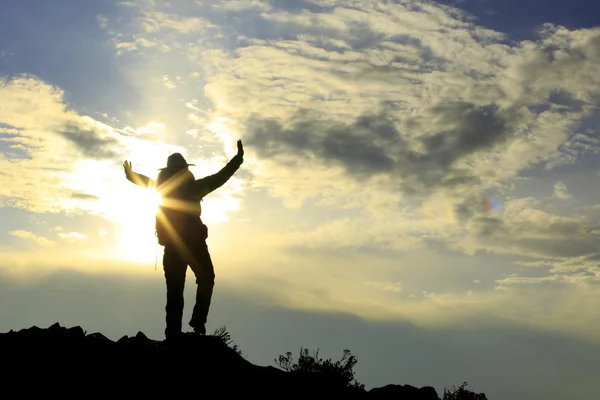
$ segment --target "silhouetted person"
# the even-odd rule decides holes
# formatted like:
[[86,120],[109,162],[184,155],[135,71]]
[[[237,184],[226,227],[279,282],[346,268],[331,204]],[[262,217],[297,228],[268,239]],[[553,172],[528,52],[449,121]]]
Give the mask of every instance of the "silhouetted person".
[[167,167],[160,169],[156,182],[146,176],[133,172],[131,162],[125,161],[123,165],[127,179],[137,185],[147,188],[156,188],[162,199],[156,218],[156,234],[159,242],[164,248],[163,265],[166,281],[167,293],[165,334],[167,339],[175,338],[181,334],[184,303],[184,289],[187,266],[189,265],[196,277],[197,288],[195,305],[189,325],[199,334],[206,334],[205,326],[212,296],[215,275],[213,266],[206,242],[208,231],[201,219],[201,208],[200,201],[207,195],[227,182],[243,163],[243,146],[241,140],[237,140],[238,152],[218,173],[197,180],[188,168],[189,164],[179,152],[168,156]]

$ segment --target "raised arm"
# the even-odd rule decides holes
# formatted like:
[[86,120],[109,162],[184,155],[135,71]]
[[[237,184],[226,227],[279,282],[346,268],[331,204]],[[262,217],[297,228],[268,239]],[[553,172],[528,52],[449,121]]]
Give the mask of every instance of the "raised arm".
[[199,179],[195,181],[195,191],[201,198],[205,196],[226,183],[240,167],[243,162],[243,156],[244,152],[241,140],[237,140],[237,144],[238,152],[220,171],[215,174]]
[[146,188],[154,188],[155,184],[154,180],[144,175],[136,173],[132,170],[132,166],[131,162],[126,160],[123,164],[125,174],[127,179],[133,183],[139,186]]

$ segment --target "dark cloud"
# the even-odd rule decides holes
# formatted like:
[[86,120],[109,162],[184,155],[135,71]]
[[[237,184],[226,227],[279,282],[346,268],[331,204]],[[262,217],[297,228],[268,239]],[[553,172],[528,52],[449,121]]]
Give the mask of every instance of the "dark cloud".
[[518,248],[524,254],[533,256],[540,255],[547,257],[577,257],[592,254],[598,251],[599,239],[588,233],[588,228],[584,222],[566,220],[553,222],[546,225],[541,225],[532,221],[527,224],[518,225],[510,220],[503,220],[496,218],[478,216],[472,219],[474,236],[485,242],[492,243],[496,246],[500,246],[508,248]]
[[89,201],[97,200],[100,198],[99,197],[94,195],[80,192],[73,192],[71,195],[72,198],[80,200]]
[[475,215],[477,210],[470,203],[466,201],[461,203],[454,206],[454,214],[459,222],[464,223],[471,219]]
[[117,153],[114,149],[119,147],[119,143],[116,139],[107,137],[102,137],[97,131],[93,130],[83,129],[77,125],[72,123],[68,123],[64,125],[63,129],[58,131],[59,134],[71,142],[85,155],[91,158],[98,159],[108,159],[117,157]]
[[317,4],[316,2],[304,0],[270,0],[269,4],[278,10],[282,10],[294,13],[299,13],[308,11],[315,12],[321,12],[333,9],[335,7],[332,5]]
[[553,92],[549,95],[547,103],[539,106],[543,111],[550,110],[561,113],[580,112],[584,110],[585,102],[574,98],[572,94],[566,91],[562,90],[558,90]]
[[375,142],[377,138],[387,141],[401,140],[393,126],[385,123],[371,123],[367,117],[362,117],[351,126],[338,125],[328,121],[319,120],[317,115],[307,110],[297,112],[292,121],[292,126],[286,130],[279,121],[269,120],[251,119],[248,123],[248,130],[250,134],[246,142],[250,146],[254,147],[261,157],[270,158],[276,158],[280,155],[294,154],[305,155],[313,155],[323,160],[338,163],[346,167],[351,174],[362,175],[370,175],[383,172],[391,172],[394,162],[386,153],[385,147]]
[[593,237],[571,236],[566,234],[564,235],[547,238],[525,237],[514,240],[515,244],[525,252],[538,254],[547,257],[558,257],[565,258],[576,257],[586,255],[597,251],[599,243],[599,241]]
[[[469,103],[455,102],[429,108],[425,116],[415,117],[409,116],[402,120],[391,117],[390,106],[378,114],[365,114],[346,124],[332,122],[316,112],[305,110],[298,111],[286,124],[274,119],[265,120],[254,117],[248,121],[246,143],[255,149],[260,157],[277,159],[281,155],[298,154],[299,158],[310,159],[315,157],[326,163],[342,165],[355,179],[363,179],[380,173],[393,174],[407,194],[418,195],[427,194],[439,187],[449,188],[477,184],[479,180],[477,173],[454,165],[458,160],[479,151],[488,150],[511,135],[513,123],[519,118],[510,110],[504,110],[494,105],[478,106]],[[399,126],[408,131],[434,130],[433,134],[410,140],[399,130]]]
[[491,148],[501,137],[507,133],[509,121],[506,115],[501,112],[497,106],[488,106],[480,107],[467,103],[453,103],[432,108],[431,113],[437,118],[437,124],[444,126],[443,130],[423,140],[428,157],[436,158],[443,165],[450,165],[458,159],[477,150]]

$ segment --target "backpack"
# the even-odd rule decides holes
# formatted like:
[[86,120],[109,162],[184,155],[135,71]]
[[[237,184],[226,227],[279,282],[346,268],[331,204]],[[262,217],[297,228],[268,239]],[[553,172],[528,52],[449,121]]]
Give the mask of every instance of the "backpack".
[[168,218],[169,210],[159,205],[156,215],[155,224],[155,234],[157,238],[159,244],[163,246],[167,246],[170,242],[170,238],[168,225],[171,224],[171,218]]
[[200,218],[201,208],[199,202],[203,199],[195,197],[190,184],[194,182],[194,177],[192,173],[187,170],[183,171],[172,171],[165,169],[160,172],[157,181],[160,194],[161,191],[161,185],[166,183],[177,175],[183,173],[185,177],[180,184],[172,188],[166,193],[162,193],[165,199],[188,202],[192,205],[198,205],[198,209],[186,212],[180,209],[159,205],[156,216],[155,223],[155,234],[160,245],[165,246],[171,245],[174,238],[179,238],[180,240],[197,239],[206,239],[208,235],[207,228],[202,222]]
[[186,241],[190,239],[205,240],[208,238],[208,228],[201,220],[200,216],[173,210],[159,206],[159,209],[156,215],[155,230],[155,234],[160,245],[165,246],[171,245],[174,236]]

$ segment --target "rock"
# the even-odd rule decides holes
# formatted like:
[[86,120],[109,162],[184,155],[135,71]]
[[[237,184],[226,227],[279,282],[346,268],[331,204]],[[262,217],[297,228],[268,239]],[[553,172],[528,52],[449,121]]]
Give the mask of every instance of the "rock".
[[47,396],[55,394],[62,397],[79,397],[88,395],[117,397],[130,396],[166,397],[184,396],[203,397],[217,392],[219,397],[237,396],[279,399],[289,395],[296,398],[391,399],[416,400],[438,400],[437,394],[432,387],[417,388],[407,385],[390,385],[367,392],[362,388],[349,387],[317,373],[299,373],[287,372],[270,366],[266,367],[254,365],[227,345],[221,337],[209,335],[185,334],[176,342],[156,341],[148,338],[142,331],[132,337],[124,336],[115,342],[100,333],[87,334],[81,327],[65,328],[56,323],[45,329],[36,327],[0,334],[0,352],[4,368],[2,373],[3,389],[6,394],[23,390],[23,378],[35,383],[27,386],[27,395],[32,396]]
[[86,335],[86,339],[96,339],[102,341],[110,341],[110,339],[109,339],[101,333],[97,332],[95,333],[94,333]]
[[425,399],[429,400],[429,399],[433,400],[437,400],[439,399],[438,395],[436,391],[433,387],[430,386],[420,387],[420,392],[422,392],[423,399],[425,400]]
[[427,386],[421,388],[417,388],[410,385],[397,385],[391,384],[383,387],[371,389],[369,392],[369,399],[387,399],[410,400],[439,400],[437,393],[433,387]]
[[50,331],[54,331],[62,329],[62,328],[58,322],[57,322],[53,324],[47,329]]

